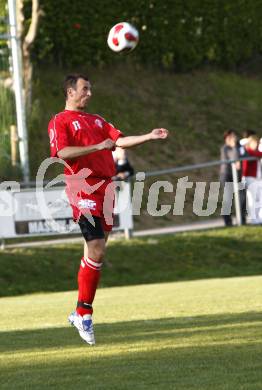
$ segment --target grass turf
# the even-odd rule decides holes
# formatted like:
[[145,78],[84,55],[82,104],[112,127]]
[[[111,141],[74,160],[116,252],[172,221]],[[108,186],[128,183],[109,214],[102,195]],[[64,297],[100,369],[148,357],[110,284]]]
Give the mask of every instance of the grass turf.
[[[106,258],[112,263],[112,268],[104,267],[101,287],[106,287],[196,279],[256,275],[262,274],[261,247],[262,227],[245,226],[240,228],[218,229],[207,231],[184,233],[174,235],[160,236],[152,238],[133,239],[128,242],[124,240],[110,241]],[[66,244],[60,245],[54,244],[53,246],[9,249],[0,252],[0,295],[4,296],[38,292],[49,292],[73,290],[77,287],[76,277],[82,251],[82,244]]]
[[0,329],[1,367],[1,389],[45,389],[49,388],[64,389],[135,389],[236,390],[262,390],[261,329],[261,310],[262,276],[179,282],[99,289],[97,295],[95,306],[95,325],[97,345],[93,348],[86,345],[79,337],[76,330],[67,326],[66,317],[74,305],[77,292],[34,294],[17,297],[1,298],[1,325]]

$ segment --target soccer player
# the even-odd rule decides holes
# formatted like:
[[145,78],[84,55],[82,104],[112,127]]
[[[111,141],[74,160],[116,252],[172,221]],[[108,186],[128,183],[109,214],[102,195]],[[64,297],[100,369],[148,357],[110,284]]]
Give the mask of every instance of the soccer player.
[[73,212],[73,218],[79,225],[85,241],[84,246],[84,254],[81,260],[78,275],[78,298],[76,310],[68,317],[69,322],[78,329],[80,335],[89,345],[95,345],[95,340],[92,319],[93,310],[92,306],[99,280],[105,252],[106,243],[113,224],[112,220],[114,191],[111,178],[116,174],[112,151],[115,147],[128,148],[153,140],[162,140],[167,138],[169,132],[163,128],[157,128],[146,134],[135,136],[124,137],[122,132],[106,121],[99,115],[89,114],[84,111],[91,96],[91,83],[86,75],[78,74],[71,74],[65,78],[63,89],[66,101],[65,110],[55,115],[49,123],[48,129],[50,141],[51,156],[63,159],[68,164],[65,169],[66,183],[66,190]]

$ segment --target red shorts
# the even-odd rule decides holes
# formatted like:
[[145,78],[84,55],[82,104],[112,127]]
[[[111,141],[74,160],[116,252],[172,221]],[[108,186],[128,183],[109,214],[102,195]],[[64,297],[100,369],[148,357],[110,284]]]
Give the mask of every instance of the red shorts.
[[77,223],[82,215],[86,216],[90,215],[100,217],[103,227],[105,231],[111,231],[113,224],[114,196],[115,198],[115,183],[111,179],[107,179],[88,177],[83,185],[83,181],[80,188],[79,183],[73,182],[75,183],[70,182],[70,177],[67,176],[67,186],[66,191],[73,213],[73,218]]

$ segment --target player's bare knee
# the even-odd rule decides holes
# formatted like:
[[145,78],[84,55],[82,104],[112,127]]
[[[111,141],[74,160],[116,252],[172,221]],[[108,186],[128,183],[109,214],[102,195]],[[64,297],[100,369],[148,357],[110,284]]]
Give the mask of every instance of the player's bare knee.
[[101,240],[92,240],[94,241],[90,241],[88,245],[88,253],[89,257],[98,262],[102,262],[105,254],[105,243]]
[[98,262],[102,262],[104,258],[105,254],[105,249],[101,247],[97,247],[95,250],[95,255],[97,263]]

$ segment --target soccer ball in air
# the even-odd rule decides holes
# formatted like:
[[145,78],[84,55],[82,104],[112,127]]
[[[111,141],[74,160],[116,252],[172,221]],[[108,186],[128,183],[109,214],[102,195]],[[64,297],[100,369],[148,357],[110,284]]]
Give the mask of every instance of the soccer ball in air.
[[108,35],[108,37],[107,42],[110,49],[116,52],[129,51],[133,50],[136,47],[138,43],[139,38],[139,34],[136,28],[129,23],[125,22],[124,22],[116,24],[112,27]]

